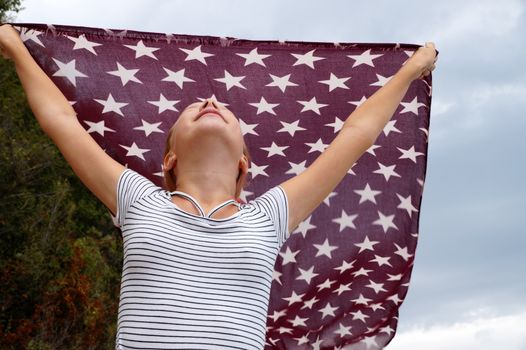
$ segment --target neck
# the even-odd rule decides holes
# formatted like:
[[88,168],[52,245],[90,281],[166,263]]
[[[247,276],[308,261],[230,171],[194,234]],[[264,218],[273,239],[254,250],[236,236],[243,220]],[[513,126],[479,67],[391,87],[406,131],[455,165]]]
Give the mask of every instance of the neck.
[[209,209],[224,201],[231,199],[235,199],[236,185],[235,181],[237,173],[230,171],[226,171],[224,166],[216,168],[210,166],[210,163],[206,169],[198,169],[194,167],[193,169],[184,169],[184,167],[179,168],[177,172],[177,177],[176,190],[184,192],[195,198],[205,209]]

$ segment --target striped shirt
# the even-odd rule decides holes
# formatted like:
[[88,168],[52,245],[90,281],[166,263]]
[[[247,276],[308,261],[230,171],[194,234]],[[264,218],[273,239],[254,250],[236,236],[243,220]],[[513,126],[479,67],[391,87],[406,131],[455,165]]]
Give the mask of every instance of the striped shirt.
[[[211,217],[215,211],[235,201],[231,200],[216,207],[207,215],[192,197],[179,191],[169,192],[155,185],[149,180],[131,169],[125,169],[119,178],[117,188],[117,212],[114,220],[122,230],[124,255],[119,307],[116,349],[233,349],[252,350],[264,348],[269,297],[276,256],[288,236],[288,204],[286,194],[280,186],[275,186],[260,196],[244,204],[237,203],[240,210],[227,218],[216,219]],[[197,215],[186,212],[175,205],[170,198],[177,193],[193,201],[202,214]]]

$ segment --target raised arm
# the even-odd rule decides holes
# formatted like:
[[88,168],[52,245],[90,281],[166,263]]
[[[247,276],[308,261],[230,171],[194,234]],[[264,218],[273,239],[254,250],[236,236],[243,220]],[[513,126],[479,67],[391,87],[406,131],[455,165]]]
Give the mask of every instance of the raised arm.
[[54,142],[79,178],[90,190],[114,215],[116,211],[116,186],[119,177],[125,167],[106,154],[77,120],[76,113],[62,93],[52,81],[37,64],[21,40],[18,32],[10,24],[5,24],[0,27],[0,50],[4,58],[12,59],[24,90],[31,109],[42,129]]
[[426,43],[426,47],[421,47],[413,55],[385,85],[378,90],[354,111],[347,119],[336,137],[325,150],[305,171],[294,177],[285,181],[281,185],[287,195],[289,207],[289,223],[288,228],[290,232],[311,214],[341,181],[348,171],[367,149],[372,146],[404,97],[412,81],[428,75],[435,68],[436,56],[435,48],[433,43]]

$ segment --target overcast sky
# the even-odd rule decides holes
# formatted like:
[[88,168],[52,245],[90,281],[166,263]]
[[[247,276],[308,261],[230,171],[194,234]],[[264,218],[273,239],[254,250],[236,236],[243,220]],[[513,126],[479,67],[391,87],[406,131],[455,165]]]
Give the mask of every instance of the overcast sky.
[[506,1],[478,0],[474,1],[388,0],[377,1],[265,0],[120,1],[22,0],[24,8],[15,18],[18,23],[45,23],[198,35],[227,36],[245,39],[344,42],[394,42],[424,45],[425,41],[433,41],[440,52],[437,67],[433,73],[433,93],[426,179],[420,217],[419,240],[410,288],[401,310],[398,332],[387,350],[496,350],[526,350],[526,140],[526,1]]

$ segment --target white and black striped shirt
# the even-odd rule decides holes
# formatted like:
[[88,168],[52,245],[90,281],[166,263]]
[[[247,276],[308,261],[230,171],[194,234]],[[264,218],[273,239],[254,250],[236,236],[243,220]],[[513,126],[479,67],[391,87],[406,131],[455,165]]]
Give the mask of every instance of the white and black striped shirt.
[[[264,348],[269,297],[276,256],[288,235],[288,204],[286,194],[280,186],[275,186],[257,198],[245,204],[239,204],[240,210],[227,218],[217,219],[209,217],[223,206],[236,201],[232,200],[215,207],[208,215],[195,215],[178,208],[171,200],[171,196],[176,193],[164,190],[133,170],[125,169],[119,179],[117,189],[117,213],[114,219],[122,230],[124,255],[119,307],[116,349],[233,349],[252,350]],[[174,191],[184,196],[182,192]]]

